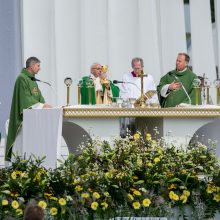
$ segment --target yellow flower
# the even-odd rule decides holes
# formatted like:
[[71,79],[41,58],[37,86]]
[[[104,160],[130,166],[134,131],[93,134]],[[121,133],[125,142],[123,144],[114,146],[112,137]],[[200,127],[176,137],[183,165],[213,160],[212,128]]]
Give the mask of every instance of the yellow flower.
[[134,198],[129,192],[127,195],[128,199],[130,199],[132,202],[134,199]]
[[168,188],[169,190],[172,189],[176,189],[176,185],[175,184],[171,184]]
[[60,198],[59,200],[59,204],[62,206],[66,205],[66,200],[64,198]]
[[79,181],[76,179],[74,179],[73,184],[76,185]]
[[11,175],[12,179],[14,179],[14,181],[17,177],[16,171],[12,172]]
[[8,205],[8,200],[4,199],[2,201],[2,205],[4,206]]
[[51,196],[50,199],[56,201],[58,200],[58,198],[53,196]]
[[190,196],[190,191],[186,190],[184,190],[183,192],[183,196],[184,195],[188,197]]
[[11,193],[9,194],[13,197],[18,197],[20,195],[17,193]]
[[169,197],[171,200],[178,201],[179,200],[179,196],[172,191],[169,192]]
[[53,207],[50,209],[50,214],[54,216],[55,214],[56,216],[58,212],[57,208]]
[[83,198],[89,198],[89,193],[82,193],[81,196]]
[[98,206],[98,203],[97,202],[93,202],[91,205],[91,207],[93,210],[97,210]]
[[214,201],[219,202],[220,200],[220,194],[214,194],[213,200],[216,200]]
[[168,178],[169,177],[173,177],[175,175],[172,173],[167,173]]
[[94,192],[93,195],[96,199],[99,199],[100,198],[100,194],[98,192]]
[[53,194],[45,193],[44,192],[44,196],[47,197],[51,197],[52,195]]
[[151,162],[150,161],[147,165],[148,167],[152,167],[153,166]]
[[136,190],[132,193],[135,195],[140,196],[142,194],[137,190]]
[[182,203],[186,203],[188,198],[187,196],[183,194],[183,195],[180,196],[180,200],[182,200]]
[[206,190],[206,192],[210,194],[214,192],[214,187],[210,184],[208,184],[208,186]]
[[151,141],[152,139],[151,134],[149,133],[146,134],[146,139],[147,141]]
[[113,178],[113,174],[110,172],[106,172],[105,175],[106,178]]
[[41,201],[38,202],[38,205],[43,209],[45,209],[47,207],[47,203],[46,202],[41,200]]
[[75,188],[76,191],[79,192],[83,190],[83,188],[79,185],[78,184]]
[[24,172],[21,174],[22,179],[23,178],[28,178],[28,174]]
[[23,210],[21,209],[16,209],[16,214],[19,216],[23,214]]
[[154,159],[154,163],[157,163],[161,160],[159,159],[161,158],[157,157],[155,158]]
[[108,208],[108,204],[106,202],[102,202],[104,203],[101,203],[103,211],[104,210]]
[[220,192],[220,187],[215,187],[215,192],[218,192],[216,193]]
[[15,200],[13,200],[11,204],[11,206],[15,209],[17,209],[19,207],[19,203]]
[[144,199],[142,203],[144,207],[149,207],[149,206],[151,203],[150,199],[146,199],[148,198]]
[[136,135],[135,133],[133,137],[134,139],[135,140],[141,139],[140,138],[140,134],[136,133]]
[[133,202],[132,205],[134,209],[139,209],[141,205],[140,204],[139,202]]
[[138,158],[137,161],[137,166],[140,166],[138,167],[142,166],[143,162],[142,163],[142,159]]

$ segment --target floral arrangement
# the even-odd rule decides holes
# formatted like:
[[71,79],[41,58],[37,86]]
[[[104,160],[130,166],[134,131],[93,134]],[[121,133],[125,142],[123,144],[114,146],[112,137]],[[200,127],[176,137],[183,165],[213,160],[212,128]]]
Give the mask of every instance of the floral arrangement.
[[111,219],[118,216],[124,216],[128,217],[135,216],[145,216],[174,218],[176,213],[186,219],[207,219],[215,216],[216,212],[220,212],[220,168],[213,144],[208,146],[198,143],[184,149],[175,147],[172,143],[168,144],[162,139],[153,139],[150,133],[143,137],[139,132],[132,136],[128,134],[126,138],[115,138],[110,145],[107,141],[93,140],[80,147],[78,155],[70,155],[66,161],[60,161],[61,165],[56,170],[46,170],[42,165],[45,158],[16,159],[11,166],[0,170],[0,220],[9,215],[22,220],[26,204],[37,204],[45,210],[45,219]]

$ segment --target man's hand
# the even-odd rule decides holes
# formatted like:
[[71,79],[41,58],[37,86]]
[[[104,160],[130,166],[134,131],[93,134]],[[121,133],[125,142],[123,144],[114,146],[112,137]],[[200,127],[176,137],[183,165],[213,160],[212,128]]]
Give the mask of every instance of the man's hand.
[[110,87],[110,82],[109,81],[104,83],[105,86],[109,91]]
[[52,106],[46,103],[43,105],[43,108],[52,108]]
[[175,90],[177,90],[181,88],[181,84],[179,82],[175,81],[174,81],[169,85],[168,89],[172,91]]

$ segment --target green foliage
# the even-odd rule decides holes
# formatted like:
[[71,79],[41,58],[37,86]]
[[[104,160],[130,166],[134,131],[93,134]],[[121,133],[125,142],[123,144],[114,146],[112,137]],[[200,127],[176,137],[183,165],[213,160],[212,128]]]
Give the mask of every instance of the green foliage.
[[[18,158],[13,162],[11,167],[0,170],[0,220],[10,214],[18,219],[22,219],[24,209],[27,204],[32,203],[36,203],[45,210],[46,219],[108,219],[118,216],[163,216],[170,217],[175,214],[173,210],[177,209],[179,214],[184,219],[203,219],[213,217],[220,208],[220,169],[218,161],[214,153],[214,147],[210,142],[210,146],[205,146],[199,143],[184,148],[178,147],[173,143],[168,144],[163,140],[153,140],[149,133],[144,138],[138,133],[133,136],[128,136],[124,139],[116,137],[111,145],[107,142],[98,140],[90,141],[80,148],[81,155],[70,155],[68,159],[64,161],[60,161],[60,166],[54,170],[46,170],[42,165],[44,158],[30,158],[27,160],[22,160]],[[185,212],[185,207],[190,207],[190,213]]]

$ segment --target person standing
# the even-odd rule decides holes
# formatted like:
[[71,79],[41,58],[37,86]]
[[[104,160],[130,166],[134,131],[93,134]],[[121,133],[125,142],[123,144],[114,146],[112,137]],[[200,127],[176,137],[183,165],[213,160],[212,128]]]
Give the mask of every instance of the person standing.
[[130,72],[123,75],[123,79],[121,80],[125,83],[123,83],[120,89],[120,97],[125,99],[129,98],[133,98],[138,99],[141,95],[141,77],[140,77],[142,73],[144,74],[143,83],[144,88],[143,89],[145,94],[149,91],[155,91],[155,94],[150,98],[146,100],[147,105],[148,104],[157,104],[159,103],[158,98],[156,92],[156,86],[154,82],[153,76],[150,74],[146,74],[143,72],[144,64],[143,59],[138,57],[136,57],[132,59],[131,64],[133,70]]
[[23,68],[20,74],[17,78],[15,83],[11,107],[9,125],[6,145],[5,158],[6,161],[10,161],[12,153],[12,148],[14,148],[13,153],[15,149],[19,152],[22,146],[22,132],[23,110],[30,108],[51,108],[51,105],[47,104],[44,99],[39,89],[35,79],[35,75],[40,71],[40,60],[35,57],[29,57],[26,62],[26,68]]
[[[147,74],[143,72],[144,64],[143,59],[138,57],[136,57],[132,59],[131,63],[132,71],[123,75],[123,81],[122,85],[120,89],[120,97],[126,100],[126,99],[133,98],[131,99],[136,99],[136,103],[141,96],[141,74],[143,74],[144,75],[143,80],[143,92],[145,95],[145,100],[146,104],[151,105],[157,105],[157,107],[159,103],[156,91],[156,86],[154,82],[153,76],[151,74]],[[125,137],[128,131],[131,135],[132,135],[137,132],[137,130],[141,131],[143,134],[146,129],[145,128],[145,123],[142,123],[146,120],[144,118],[140,118],[126,117],[125,118],[121,118],[120,123],[120,133],[121,137]],[[151,95],[146,98],[146,94],[151,91],[153,91],[152,95]]]
[[[194,88],[193,81],[198,78],[196,74],[191,71],[188,67],[188,64],[190,60],[190,57],[185,53],[180,53],[177,55],[176,64],[176,68],[173,70],[169,72],[160,79],[160,82],[157,88],[158,95],[161,107],[163,108],[166,107],[174,107],[181,104],[181,103],[185,103],[195,105],[196,103],[196,89]],[[198,101],[199,103],[197,104],[201,104],[201,93],[199,93]]]
[[88,76],[84,76],[80,82],[79,83],[80,88],[81,104],[90,104],[94,105],[95,104],[111,104],[114,99],[114,97],[118,97],[119,95],[119,88],[116,86],[109,80],[104,76],[106,76],[103,72],[103,68],[101,64],[97,63],[93,63],[90,69],[91,74]]

